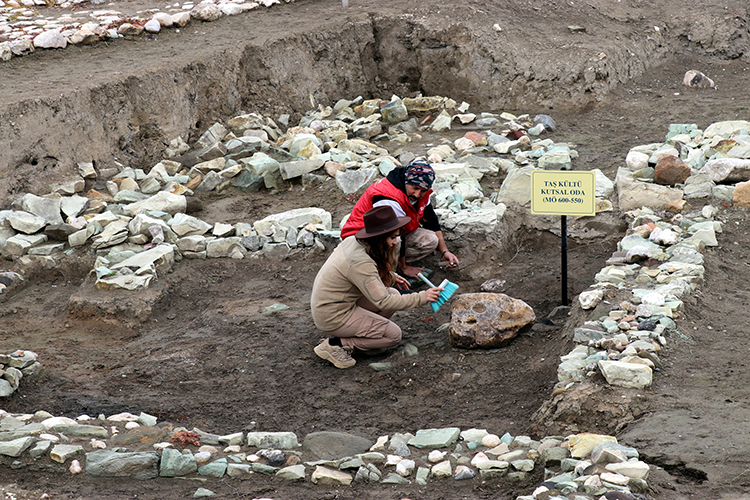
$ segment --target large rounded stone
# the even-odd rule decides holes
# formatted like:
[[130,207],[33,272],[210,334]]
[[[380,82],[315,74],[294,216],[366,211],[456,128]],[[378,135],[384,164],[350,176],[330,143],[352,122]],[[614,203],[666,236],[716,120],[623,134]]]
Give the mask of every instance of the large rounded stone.
[[471,348],[492,348],[501,346],[515,337],[522,328],[534,322],[536,318],[532,308],[523,301],[498,293],[471,293],[458,295],[452,303],[451,318],[451,327],[449,337],[451,344],[456,347]]

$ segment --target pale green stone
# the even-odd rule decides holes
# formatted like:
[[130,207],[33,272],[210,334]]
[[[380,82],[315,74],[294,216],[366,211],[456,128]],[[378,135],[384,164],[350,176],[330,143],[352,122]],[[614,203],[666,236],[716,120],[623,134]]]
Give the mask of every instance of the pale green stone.
[[283,468],[276,472],[276,476],[282,479],[290,481],[299,481],[305,479],[305,466],[302,464],[295,465]]
[[427,448],[444,448],[456,442],[461,432],[459,428],[451,427],[452,428],[434,429],[428,429],[418,430],[416,436],[410,440],[407,444],[420,449]]
[[410,484],[411,482],[407,479],[394,472],[390,472],[386,477],[382,479],[381,483],[386,484]]
[[218,478],[222,478],[225,473],[227,468],[227,458],[222,458],[215,461],[205,465],[198,468],[198,474],[200,475]]
[[426,485],[430,472],[430,469],[426,467],[419,467],[417,470],[416,478],[415,482],[419,485]]
[[208,497],[216,496],[216,494],[210,490],[203,488],[198,488],[194,494],[193,493],[193,498]]
[[183,476],[197,471],[197,463],[193,454],[181,454],[178,450],[166,448],[162,452],[160,467],[160,476],[165,477],[174,477]]
[[138,423],[144,426],[151,427],[156,426],[158,420],[157,417],[148,414],[143,412],[141,412],[138,419]]

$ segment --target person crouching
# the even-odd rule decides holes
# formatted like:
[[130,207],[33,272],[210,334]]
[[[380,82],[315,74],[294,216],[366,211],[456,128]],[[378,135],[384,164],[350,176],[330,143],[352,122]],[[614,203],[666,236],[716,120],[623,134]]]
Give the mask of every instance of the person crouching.
[[390,318],[396,311],[412,309],[439,300],[441,288],[430,288],[421,292],[402,295],[393,285],[407,289],[409,281],[395,273],[400,229],[411,221],[409,217],[397,217],[391,206],[378,206],[364,213],[364,228],[341,242],[320,269],[314,281],[311,297],[311,309],[315,326],[329,336],[314,348],[315,354],[341,369],[353,367],[356,362],[352,357],[353,350],[368,351],[387,348],[400,343],[402,331]]

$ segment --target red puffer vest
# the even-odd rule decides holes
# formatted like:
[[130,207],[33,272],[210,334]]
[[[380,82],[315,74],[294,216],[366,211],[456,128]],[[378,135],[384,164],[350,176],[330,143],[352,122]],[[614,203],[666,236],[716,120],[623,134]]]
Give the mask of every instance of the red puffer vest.
[[416,210],[410,203],[406,193],[396,187],[386,179],[382,179],[367,188],[355,205],[350,216],[341,231],[341,237],[342,239],[355,234],[360,230],[364,228],[363,215],[369,210],[373,208],[373,198],[376,196],[381,196],[392,199],[397,201],[404,211],[406,215],[411,218],[411,222],[402,228],[402,235],[408,234],[419,227],[419,223],[423,216],[425,208],[429,202],[432,190],[427,191],[419,201]]

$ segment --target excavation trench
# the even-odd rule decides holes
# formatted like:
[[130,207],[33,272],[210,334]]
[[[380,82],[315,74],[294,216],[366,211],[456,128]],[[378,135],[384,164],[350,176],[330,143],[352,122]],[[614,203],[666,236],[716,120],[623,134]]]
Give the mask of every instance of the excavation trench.
[[[334,22],[320,23],[316,31],[264,33],[263,20],[252,24],[253,35],[231,44],[221,34],[248,31],[248,18],[200,25],[201,35],[166,33],[157,42],[126,40],[114,45],[136,44],[135,50],[101,46],[74,48],[62,55],[47,53],[30,56],[55,78],[38,82],[32,96],[27,88],[18,88],[17,98],[1,109],[0,147],[0,173],[6,181],[0,188],[0,200],[22,192],[46,193],[51,185],[77,177],[76,163],[88,161],[104,172],[121,165],[147,169],[160,159],[166,144],[179,135],[189,143],[215,122],[250,110],[274,116],[287,112],[297,119],[314,102],[329,105],[342,98],[413,94],[444,95],[486,110],[512,110],[533,107],[535,112],[578,107],[602,98],[614,87],[640,75],[660,61],[669,50],[667,41],[643,36],[634,28],[623,24],[621,39],[604,42],[561,31],[559,46],[531,52],[509,34],[474,29],[470,21],[440,25],[406,15],[396,16],[359,12]],[[7,64],[8,86],[29,61],[18,57]],[[165,58],[159,54],[192,53],[192,57]],[[517,36],[526,40],[535,33],[521,33]]]

